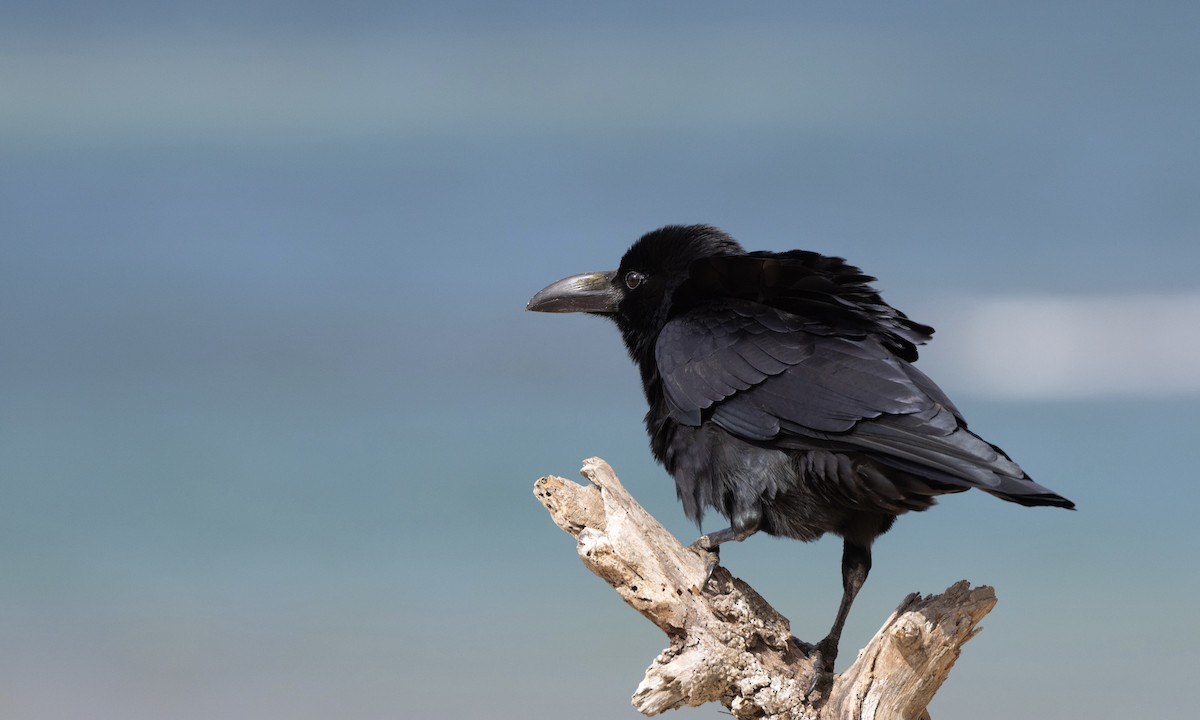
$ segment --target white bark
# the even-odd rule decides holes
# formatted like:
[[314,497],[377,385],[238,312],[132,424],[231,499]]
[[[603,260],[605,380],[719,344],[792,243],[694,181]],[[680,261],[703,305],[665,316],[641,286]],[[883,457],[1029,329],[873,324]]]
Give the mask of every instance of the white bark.
[[556,476],[543,477],[535,483],[534,492],[560,528],[577,538],[577,547],[583,563],[615,589],[622,599],[666,633],[671,643],[651,664],[633,696],[633,705],[647,716],[683,706],[720,702],[739,719],[876,720],[928,718],[926,707],[950,671],[964,643],[978,632],[977,624],[997,602],[991,587],[972,588],[963,580],[938,596],[907,596],[847,671],[813,689],[814,668],[806,653],[807,645],[792,637],[789,623],[749,586],[718,566],[704,592],[705,559],[680,543],[632,498],[603,459],[589,458],[581,471],[591,484],[584,486]]

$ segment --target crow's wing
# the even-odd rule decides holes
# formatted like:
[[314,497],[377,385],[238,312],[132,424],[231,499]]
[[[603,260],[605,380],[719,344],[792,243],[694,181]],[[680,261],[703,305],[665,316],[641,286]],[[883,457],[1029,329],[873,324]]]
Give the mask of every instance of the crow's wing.
[[1003,452],[967,430],[965,421],[943,392],[912,364],[894,354],[882,332],[838,336],[800,316],[753,301],[728,297],[694,308],[667,322],[656,343],[656,360],[672,420],[692,427],[708,421],[745,440],[783,448],[836,450],[863,453],[878,462],[930,481],[929,493],[952,492],[975,486],[1009,500],[1030,504],[1060,504],[1068,502],[1030,480]]
[[953,427],[959,420],[955,409],[931,381],[870,336],[846,337],[821,333],[806,319],[759,303],[726,298],[681,315],[666,324],[656,343],[656,358],[673,420],[698,426],[707,409],[730,431],[752,440],[769,440],[791,425],[816,433],[839,433],[849,431],[862,420],[887,414],[902,415],[936,409],[940,399],[944,411],[938,425]]

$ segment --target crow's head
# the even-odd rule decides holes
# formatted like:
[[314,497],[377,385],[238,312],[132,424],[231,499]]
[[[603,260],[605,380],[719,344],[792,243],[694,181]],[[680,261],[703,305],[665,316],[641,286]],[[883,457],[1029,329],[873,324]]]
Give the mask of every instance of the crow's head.
[[689,269],[696,260],[713,256],[739,254],[744,252],[739,244],[719,229],[705,225],[670,225],[648,233],[635,242],[624,255],[616,271],[589,273],[567,277],[548,286],[534,296],[527,305],[527,310],[546,312],[585,312],[610,316],[619,327],[631,352],[637,354],[652,342],[669,318],[673,294],[689,277]]

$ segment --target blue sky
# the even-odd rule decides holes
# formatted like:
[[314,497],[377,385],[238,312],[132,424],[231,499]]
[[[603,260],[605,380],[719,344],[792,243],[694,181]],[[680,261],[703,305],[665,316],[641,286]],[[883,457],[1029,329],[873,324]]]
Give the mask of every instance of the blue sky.
[[[574,475],[584,456],[605,456],[635,494],[682,539],[694,536],[643,438],[641,392],[614,330],[595,319],[524,314],[530,294],[565,274],[611,267],[639,234],[671,221],[717,223],[755,250],[801,247],[844,256],[876,276],[887,300],[940,330],[921,360],[986,438],[1006,448],[1035,478],[1079,503],[1078,513],[1028,510],[968,494],[901,521],[877,546],[876,565],[848,626],[844,655],[863,643],[908,591],[936,592],[962,577],[996,586],[1000,602],[936,701],[933,716],[1188,715],[1171,700],[1196,663],[1194,489],[1189,451],[1200,430],[1195,359],[1200,348],[1200,187],[1198,10],[1190,3],[645,4],[110,3],[0,4],[0,491],[0,603],[0,713],[17,718],[545,716],[577,703],[580,717],[635,717],[627,699],[664,640],[585,571],[529,492],[540,474]],[[725,563],[761,590],[809,640],[825,632],[837,600],[837,546],[754,539],[725,552]],[[720,717],[711,707],[681,717]]]

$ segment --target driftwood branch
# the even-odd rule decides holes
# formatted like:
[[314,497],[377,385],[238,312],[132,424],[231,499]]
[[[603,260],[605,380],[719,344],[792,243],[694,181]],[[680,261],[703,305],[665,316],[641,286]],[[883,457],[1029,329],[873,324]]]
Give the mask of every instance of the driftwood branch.
[[814,667],[807,654],[811,646],[792,637],[789,623],[749,586],[719,566],[705,590],[700,590],[706,571],[705,560],[677,540],[632,498],[603,459],[589,458],[581,472],[591,483],[585,486],[551,475],[535,482],[534,492],[560,528],[577,538],[578,551],[584,564],[615,589],[622,599],[666,633],[671,643],[653,662],[633,696],[633,705],[646,716],[677,708],[719,701],[738,719],[875,720],[928,718],[926,707],[950,671],[964,643],[978,632],[977,624],[997,602],[991,587],[972,588],[963,580],[937,596],[908,595],[846,672],[814,687]]

